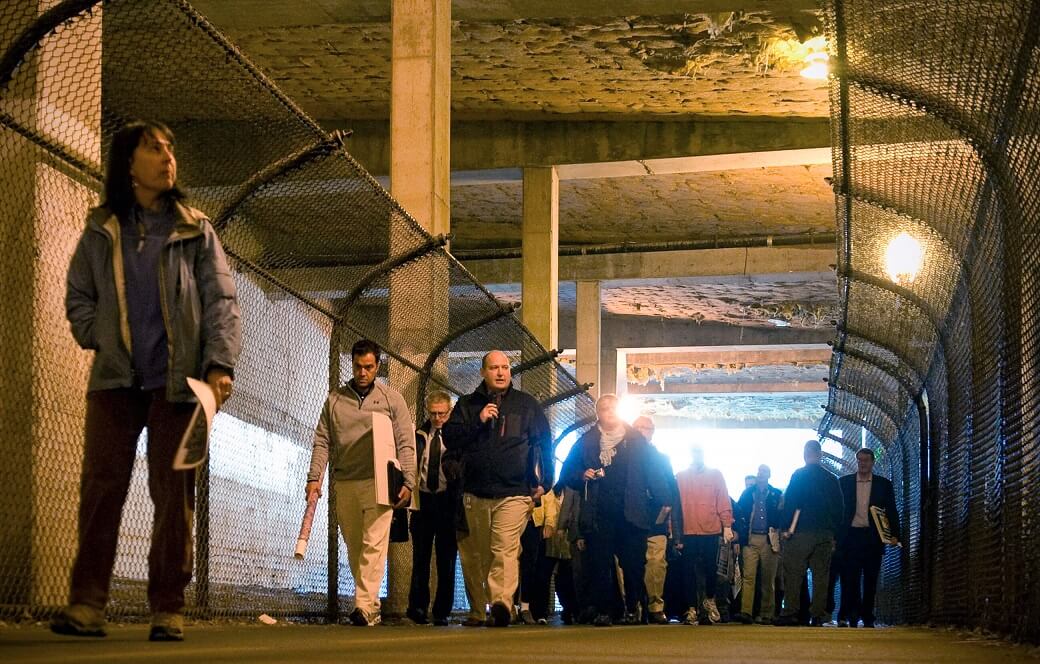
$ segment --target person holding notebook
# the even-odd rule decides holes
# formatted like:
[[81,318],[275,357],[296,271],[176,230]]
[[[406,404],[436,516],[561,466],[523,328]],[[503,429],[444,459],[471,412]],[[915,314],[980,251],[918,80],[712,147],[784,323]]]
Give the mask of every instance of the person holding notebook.
[[[307,497],[320,492],[322,476],[331,456],[332,475],[329,482],[335,482],[335,509],[339,527],[346,543],[348,562],[355,584],[355,607],[350,615],[351,623],[357,626],[371,626],[381,622],[379,592],[385,569],[393,510],[408,505],[415,485],[415,440],[410,413],[405,400],[396,390],[376,380],[380,365],[380,346],[373,341],[362,338],[351,348],[353,376],[349,382],[329,394],[315,431],[311,460],[306,486]],[[391,420],[396,455],[403,477],[403,487],[399,490],[395,506],[377,503],[375,473],[387,470],[374,468],[373,414],[382,414]]]
[[857,472],[840,477],[839,484],[844,498],[844,508],[838,543],[841,563],[841,604],[838,615],[838,626],[856,627],[861,618],[866,629],[875,627],[874,603],[885,543],[870,511],[878,508],[884,511],[892,544],[897,544],[900,537],[900,523],[892,481],[873,473],[875,454],[870,448],[861,448],[856,452]]

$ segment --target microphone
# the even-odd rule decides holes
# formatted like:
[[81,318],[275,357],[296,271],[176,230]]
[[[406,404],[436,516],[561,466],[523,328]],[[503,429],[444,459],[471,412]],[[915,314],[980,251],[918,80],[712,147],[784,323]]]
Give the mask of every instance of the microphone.
[[[491,404],[492,403],[498,408],[500,408],[502,399],[502,393],[497,393],[492,396]],[[490,418],[490,422],[493,430],[497,427],[500,414],[495,416]]]

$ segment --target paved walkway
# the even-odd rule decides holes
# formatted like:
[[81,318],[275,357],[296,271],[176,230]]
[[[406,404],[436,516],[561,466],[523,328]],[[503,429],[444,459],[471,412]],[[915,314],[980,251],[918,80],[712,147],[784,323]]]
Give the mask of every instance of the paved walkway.
[[1040,650],[951,631],[916,628],[857,629],[819,628],[787,628],[723,625],[710,627],[662,626],[596,628],[588,627],[511,627],[507,629],[474,628],[312,626],[283,624],[274,625],[210,624],[190,626],[184,643],[148,643],[146,625],[112,626],[106,639],[79,639],[55,636],[40,625],[0,627],[0,662],[57,663],[189,662],[203,664],[218,662],[361,662],[433,664],[474,664],[478,662],[529,664],[562,664],[592,662],[670,663],[675,662],[737,662],[814,664],[864,662],[997,662],[1001,664],[1040,663]]

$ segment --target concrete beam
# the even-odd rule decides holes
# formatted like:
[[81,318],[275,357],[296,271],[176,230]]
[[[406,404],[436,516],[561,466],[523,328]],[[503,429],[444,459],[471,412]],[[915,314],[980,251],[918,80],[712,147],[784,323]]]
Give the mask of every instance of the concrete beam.
[[[794,273],[810,272],[821,273],[829,272],[836,261],[835,246],[805,245],[798,247],[756,247],[591,255],[585,256],[560,256],[559,261],[559,281],[647,279]],[[464,265],[482,284],[520,283],[522,275],[522,258],[466,261]]]
[[[540,166],[632,161],[826,148],[830,145],[829,118],[755,118],[729,118],[630,120],[530,121],[510,119],[479,121],[453,119],[451,127],[451,170],[456,171],[474,171]],[[332,121],[321,122],[326,129],[348,129],[354,131],[347,144],[348,151],[373,175],[386,175],[389,167],[389,124],[384,121]],[[683,165],[661,163],[661,173]]]
[[657,383],[643,385],[627,384],[627,394],[642,395],[651,395],[720,394],[778,393],[790,393],[794,392],[803,393],[824,392],[828,391],[828,386],[821,381],[808,382],[745,383],[710,383],[688,384],[669,384],[663,393]]
[[744,345],[712,346],[691,348],[687,347],[657,347],[643,351],[627,351],[628,363],[649,364],[692,365],[720,365],[739,364],[747,366],[768,366],[782,364],[828,364],[832,354],[832,348],[825,344],[772,344],[768,345]]
[[779,150],[657,159],[566,165],[558,167],[560,180],[596,179],[667,175],[778,167],[831,164],[831,147],[788,150]]
[[[451,9],[454,21],[508,21],[520,19],[577,18],[673,15],[687,13],[723,13],[735,11],[764,11],[787,15],[799,12],[819,10],[816,0],[572,0],[566,3],[555,0],[509,0],[494,2],[483,0],[453,0]],[[192,4],[219,27],[229,32],[298,25],[349,24],[390,21],[391,0],[296,0],[290,3],[273,3],[269,0],[195,0]]]

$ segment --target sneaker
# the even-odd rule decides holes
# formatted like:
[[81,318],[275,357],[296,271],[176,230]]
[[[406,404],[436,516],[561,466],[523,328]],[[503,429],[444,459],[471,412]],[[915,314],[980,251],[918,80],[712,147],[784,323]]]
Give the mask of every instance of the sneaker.
[[160,612],[153,614],[149,636],[149,641],[158,642],[178,642],[184,640],[183,624],[183,617],[182,613]]
[[842,628],[846,628],[850,627],[850,623],[849,621],[844,619],[840,619],[837,623],[837,627]]
[[747,613],[741,612],[736,617],[737,621],[745,625],[752,624],[753,620],[751,615]]
[[512,618],[512,612],[508,606],[500,602],[495,602],[491,607],[491,625],[497,627],[508,627]]
[[522,609],[519,613],[518,622],[525,625],[534,625],[538,623],[529,609]]
[[596,616],[592,622],[593,625],[599,627],[611,626],[613,622],[609,614],[601,613],[596,615]]
[[686,625],[698,625],[699,623],[696,609],[691,607],[686,612],[683,619],[682,623]]
[[432,626],[449,626],[449,618],[445,617],[437,617],[435,616],[432,621]]
[[369,619],[364,610],[357,606],[349,615],[349,619],[352,625],[361,627],[368,626],[370,623]]
[[712,623],[719,623],[721,620],[721,616],[718,610],[714,599],[710,599],[706,598],[703,602],[703,607],[707,614],[708,619]]
[[105,629],[105,619],[104,612],[100,609],[81,604],[73,604],[68,607],[60,614],[51,621],[50,626],[51,631],[57,634],[76,636],[95,637],[104,637],[108,634]]
[[537,620],[537,624],[540,625],[548,625],[548,619],[546,618],[538,618]]
[[649,612],[649,620],[651,624],[656,624],[661,625],[668,624],[669,620],[663,611],[658,611],[654,612]]

